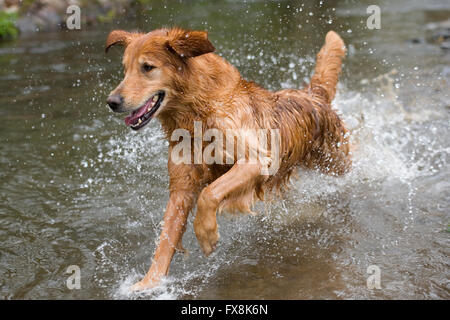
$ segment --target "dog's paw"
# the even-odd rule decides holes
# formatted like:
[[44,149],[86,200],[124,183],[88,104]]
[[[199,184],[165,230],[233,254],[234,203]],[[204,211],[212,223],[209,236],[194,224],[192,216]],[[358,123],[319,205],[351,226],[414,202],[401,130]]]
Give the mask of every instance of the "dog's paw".
[[209,226],[207,224],[198,222],[199,221],[194,221],[194,230],[196,234],[197,239],[202,250],[205,256],[209,256],[215,249],[220,236],[217,229],[217,222]]
[[216,231],[217,232],[212,232],[207,234],[207,236],[203,238],[205,239],[199,240],[199,242],[200,246],[205,256],[208,257],[216,248],[217,243],[220,237],[218,232]]
[[140,281],[134,284],[134,285],[130,287],[130,291],[133,292],[138,292],[142,291],[149,290],[155,287],[159,284],[159,281],[151,280],[146,280],[144,279]]

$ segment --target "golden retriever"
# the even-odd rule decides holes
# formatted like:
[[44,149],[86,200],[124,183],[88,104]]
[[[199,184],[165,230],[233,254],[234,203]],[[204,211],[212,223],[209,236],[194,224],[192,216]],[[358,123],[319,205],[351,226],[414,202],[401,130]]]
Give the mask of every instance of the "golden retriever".
[[[197,205],[197,210],[194,222],[194,230],[202,251],[207,257],[215,248],[219,238],[216,214],[220,210],[244,212],[250,212],[252,203],[257,199],[264,200],[269,192],[283,189],[294,169],[299,166],[314,169],[330,174],[340,175],[349,170],[351,163],[349,148],[349,134],[342,121],[330,105],[334,97],[345,49],[342,39],[333,30],[327,33],[324,45],[318,54],[314,73],[308,86],[302,89],[293,89],[271,92],[241,77],[240,72],[223,58],[213,53],[216,49],[208,39],[206,32],[186,30],[179,28],[167,28],[145,33],[130,32],[119,30],[112,31],[107,38],[106,51],[112,46],[118,44],[125,48],[123,57],[124,79],[109,95],[106,102],[114,112],[128,112],[125,122],[132,130],[139,130],[155,117],[159,120],[169,142],[169,152],[168,167],[170,196],[165,213],[161,235],[150,269],[143,279],[132,287],[135,291],[154,287],[168,272],[172,258],[176,250],[182,250],[182,238],[190,211]],[[195,139],[196,123],[204,131],[214,129],[215,134],[225,134],[229,129],[238,132],[232,139],[247,139],[248,150],[240,154],[233,145],[231,152],[217,148],[210,154],[216,161],[174,161],[172,155],[178,143],[172,137],[177,130],[191,135],[186,149],[190,152],[187,159],[192,160],[196,146],[202,152],[206,151],[208,139]],[[279,139],[262,145],[256,134],[255,130],[277,131]],[[265,157],[249,159],[249,154],[259,148],[265,151]],[[263,172],[262,167],[278,162],[275,172]]]

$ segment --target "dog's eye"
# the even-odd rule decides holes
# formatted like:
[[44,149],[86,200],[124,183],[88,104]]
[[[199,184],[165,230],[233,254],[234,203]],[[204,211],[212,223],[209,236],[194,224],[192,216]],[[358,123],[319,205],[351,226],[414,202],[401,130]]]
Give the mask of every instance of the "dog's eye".
[[155,68],[155,67],[146,63],[145,62],[142,66],[142,70],[145,72],[148,72]]

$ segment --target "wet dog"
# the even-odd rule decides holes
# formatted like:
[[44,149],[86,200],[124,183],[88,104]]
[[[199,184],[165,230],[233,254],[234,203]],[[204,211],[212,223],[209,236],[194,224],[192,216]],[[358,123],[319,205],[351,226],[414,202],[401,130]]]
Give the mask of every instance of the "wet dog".
[[[135,33],[118,30],[112,31],[107,38],[106,51],[113,45],[124,46],[123,64],[125,73],[123,80],[111,93],[106,101],[113,111],[129,113],[125,120],[126,125],[135,130],[143,129],[154,117],[159,120],[169,142],[169,155],[168,164],[170,196],[165,213],[163,227],[151,267],[143,279],[132,288],[142,290],[155,286],[168,271],[175,250],[182,250],[182,238],[189,214],[197,204],[194,229],[202,251],[207,256],[214,250],[219,238],[216,214],[220,210],[244,212],[251,212],[251,206],[256,199],[264,200],[271,191],[276,192],[285,187],[294,169],[299,166],[335,175],[344,174],[351,166],[348,132],[340,118],[330,105],[334,97],[345,49],[342,39],[333,30],[327,34],[324,45],[318,54],[314,73],[308,85],[302,89],[293,89],[270,92],[253,83],[243,79],[237,69],[221,57],[213,53],[215,49],[205,32],[173,28],[156,30],[148,33]],[[177,129],[189,134],[189,160],[196,157],[194,150],[199,147],[203,152],[207,147],[204,140],[199,143],[194,139],[196,122],[203,130],[214,129],[216,133],[224,133],[230,129],[240,132],[232,139],[246,139],[248,148],[240,154],[233,145],[232,152],[215,149],[212,155],[217,161],[175,161],[171,155],[178,144],[172,138]],[[253,132],[262,130],[278,132],[279,140],[265,144]],[[249,162],[249,154],[256,149],[265,150],[265,157],[257,157]],[[278,163],[273,173],[262,172],[263,166]]]

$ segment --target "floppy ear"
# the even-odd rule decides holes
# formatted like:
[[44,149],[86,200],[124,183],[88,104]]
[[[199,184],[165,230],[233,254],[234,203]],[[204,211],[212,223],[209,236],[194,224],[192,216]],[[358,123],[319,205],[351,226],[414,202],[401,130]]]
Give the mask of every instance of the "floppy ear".
[[180,29],[172,29],[168,35],[169,39],[167,43],[169,50],[173,51],[181,57],[189,58],[216,51],[214,47],[208,39],[207,32],[203,31],[188,31]]
[[121,30],[113,30],[115,31],[111,31],[108,37],[106,42],[105,53],[107,53],[110,47],[117,44],[126,47],[133,39],[134,38],[140,34],[136,33],[133,33]]

